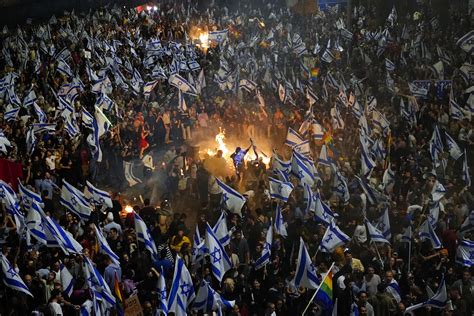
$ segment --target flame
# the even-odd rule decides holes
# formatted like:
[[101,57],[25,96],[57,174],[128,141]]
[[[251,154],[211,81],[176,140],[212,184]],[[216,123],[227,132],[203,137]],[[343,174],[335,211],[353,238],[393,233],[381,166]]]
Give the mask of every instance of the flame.
[[[220,132],[215,136],[215,140],[217,144],[217,149],[206,149],[205,152],[210,156],[215,156],[220,149],[222,151],[223,157],[227,161],[229,165],[233,167],[233,163],[231,157],[232,151],[228,149],[227,142],[226,144],[225,130],[220,130]],[[245,162],[255,161],[256,157],[253,152],[251,154],[250,151],[244,158]],[[270,157],[266,157],[260,154],[259,157],[266,166],[269,166],[270,162]]]
[[133,207],[131,205],[127,205],[124,207],[124,211],[128,214],[133,212]]
[[199,36],[200,45],[198,44],[203,50],[207,51],[207,50],[209,47],[209,34],[206,32],[202,32]]

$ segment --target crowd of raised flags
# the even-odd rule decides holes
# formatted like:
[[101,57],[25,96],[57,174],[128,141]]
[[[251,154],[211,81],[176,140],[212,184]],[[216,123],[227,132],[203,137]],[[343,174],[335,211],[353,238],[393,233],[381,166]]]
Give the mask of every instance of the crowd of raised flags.
[[[176,109],[185,113],[196,97],[204,97],[204,87],[215,85],[221,93],[241,95],[264,108],[273,108],[269,95],[280,107],[300,107],[305,114],[299,126],[289,126],[282,151],[274,151],[266,183],[271,211],[264,226],[261,251],[250,268],[255,271],[265,271],[275,257],[277,239],[281,238],[291,246],[290,261],[296,259],[294,286],[311,290],[310,304],[318,304],[326,313],[336,310],[333,279],[342,264],[331,263],[328,271],[319,271],[315,264],[322,256],[326,261],[340,248],[354,244],[347,229],[347,214],[337,214],[355,195],[360,199],[359,219],[372,246],[377,250],[377,259],[383,262],[378,249],[394,245],[395,236],[401,236],[402,243],[408,243],[408,267],[413,256],[412,245],[421,248],[421,242],[428,241],[430,250],[437,251],[447,246],[440,237],[440,225],[448,196],[455,190],[452,185],[445,187],[453,174],[462,184],[463,190],[470,191],[471,133],[447,128],[446,124],[437,119],[431,126],[422,126],[432,136],[420,147],[424,153],[419,155],[412,170],[433,180],[424,199],[407,206],[406,224],[402,232],[390,229],[395,186],[400,186],[401,159],[392,164],[392,136],[400,138],[401,125],[413,130],[407,132],[416,139],[410,146],[417,146],[418,135],[411,135],[429,109],[425,103],[434,84],[437,87],[435,99],[441,102],[449,94],[447,102],[443,104],[448,120],[463,124],[461,128],[472,131],[471,117],[474,111],[474,91],[468,86],[472,83],[472,67],[468,57],[461,67],[454,64],[453,54],[437,44],[434,48],[423,35],[428,27],[434,33],[439,27],[436,17],[414,25],[398,18],[395,6],[390,13],[383,27],[373,31],[360,27],[349,31],[336,8],[317,14],[316,19],[333,21],[334,36],[327,36],[327,29],[310,35],[313,37],[309,42],[303,31],[278,19],[292,14],[283,9],[264,18],[270,28],[248,28],[243,39],[236,38],[224,25],[233,18],[250,23],[251,15],[262,15],[260,8],[253,12],[233,12],[232,17],[213,10],[204,12],[201,22],[216,24],[217,29],[209,32],[209,41],[218,46],[218,70],[205,69],[197,50],[186,33],[182,39],[161,40],[153,36],[146,38],[138,26],[122,32],[122,37],[106,36],[86,26],[91,23],[105,23],[98,13],[89,13],[85,18],[69,12],[69,22],[59,24],[54,16],[48,23],[34,27],[34,32],[25,32],[21,27],[14,32],[4,31],[2,59],[11,70],[3,74],[0,80],[0,99],[4,100],[3,119],[5,124],[15,124],[22,119],[19,112],[28,113],[30,117],[24,125],[25,158],[38,151],[39,139],[46,139],[49,134],[67,135],[71,140],[84,139],[94,161],[101,162],[104,136],[114,127],[111,121],[118,121],[128,114],[118,106],[117,91],[150,101],[158,85],[167,85],[170,93],[177,95]],[[157,311],[164,314],[187,315],[191,308],[205,313],[216,311],[221,316],[241,302],[226,299],[215,285],[223,283],[233,265],[227,250],[235,228],[228,229],[227,221],[230,215],[249,216],[245,206],[250,198],[222,179],[215,179],[221,192],[220,212],[216,225],[206,223],[204,232],[196,228],[191,247],[191,263],[193,266],[208,262],[213,278],[219,282],[200,281],[197,283],[181,256],[176,254],[172,279],[165,280],[164,273],[160,274],[157,284]],[[106,315],[121,298],[111,289],[92,260],[84,254],[84,248],[53,216],[44,211],[45,203],[40,195],[20,182],[18,195],[10,185],[0,180],[0,199],[6,211],[15,221],[18,235],[23,236],[30,247],[32,240],[47,247],[59,247],[65,256],[76,254],[83,257],[87,285],[93,296],[81,306],[81,315]],[[79,219],[82,226],[100,209],[113,208],[111,195],[87,180],[83,191],[63,178],[60,184],[60,204]],[[19,89],[20,77],[27,73],[26,63],[33,62],[35,75],[43,72],[47,62],[52,64],[54,77],[58,74],[64,79],[59,87],[48,87],[54,97],[54,116],[47,114],[39,101],[40,90],[34,85],[26,89]],[[289,240],[294,237],[285,206],[299,204],[304,211],[301,221],[316,223],[324,229],[313,254],[309,252],[308,240]],[[385,74],[381,81],[389,98],[372,89],[369,79],[345,72],[340,65],[351,58],[350,54],[359,54],[368,68],[378,59]],[[472,268],[474,243],[469,239],[474,229],[472,205],[468,205],[468,215],[458,229],[459,239],[453,255],[457,269],[461,267]],[[136,238],[150,254],[154,262],[161,260],[148,223],[135,211],[133,215]],[[402,312],[412,312],[427,307],[445,309],[449,301],[444,276],[439,283],[437,292]],[[16,270],[4,255],[1,256],[3,282],[10,289],[32,295]],[[57,37],[74,42],[84,41],[85,76],[81,77],[68,48],[53,40]],[[99,251],[120,266],[120,256],[113,251],[101,227],[93,225]],[[433,81],[425,78],[399,79],[396,74],[421,61],[432,73]],[[136,12],[116,8],[105,10],[105,20],[115,23],[125,15],[133,23],[144,23]],[[469,56],[474,52],[474,30],[460,36],[454,46]],[[73,275],[62,265],[60,270],[63,292],[70,297],[74,285]],[[399,304],[408,293],[402,293],[397,280],[392,280],[384,290]],[[13,133],[0,130],[0,151],[7,155],[12,151]],[[323,71],[318,71],[316,86],[309,79],[312,75],[304,58],[309,56],[318,61]],[[95,102],[90,107],[78,106],[77,101],[86,90],[94,94]],[[131,162],[124,162],[125,178],[131,186],[140,182],[131,171]],[[363,24],[368,17],[364,7],[354,7],[353,19]],[[397,56],[390,52],[390,44],[405,42],[404,52]],[[175,7],[183,16],[199,11],[192,5]],[[260,55],[254,52],[264,41],[271,49]],[[357,161],[350,174],[342,163],[344,160]],[[395,114],[384,105],[388,98],[399,108]],[[352,47],[356,31],[363,45]],[[421,170],[422,157],[430,159],[426,170]],[[293,58],[298,66],[285,66]],[[153,16],[144,13],[147,21],[153,21]],[[463,80],[460,89],[453,80]],[[34,49],[34,61],[27,52]],[[36,51],[30,42],[38,43]],[[340,203],[331,201],[333,195]]]

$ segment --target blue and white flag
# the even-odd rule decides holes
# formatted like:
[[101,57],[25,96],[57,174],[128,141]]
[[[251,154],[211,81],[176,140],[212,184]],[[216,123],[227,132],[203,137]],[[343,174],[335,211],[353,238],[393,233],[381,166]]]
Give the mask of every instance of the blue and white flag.
[[72,275],[66,267],[61,263],[60,268],[60,276],[63,293],[68,297],[70,297],[73,291],[75,281]]
[[205,246],[207,250],[210,257],[211,270],[214,276],[221,282],[225,273],[233,266],[226,252],[224,247],[214,233],[211,227],[207,223],[206,225]]
[[98,94],[95,105],[96,106],[102,110],[110,111],[112,110],[115,103],[114,102],[107,94],[100,92],[102,93]]
[[162,269],[158,278],[157,285],[157,301],[158,299],[157,308],[157,315],[161,315],[162,312],[165,316],[168,315],[167,297],[167,293],[165,279],[164,274]]
[[[287,179],[291,171],[291,160],[287,161],[283,160],[279,157],[275,151],[273,151],[272,160],[272,169],[274,173],[278,175],[280,174],[279,172],[284,173],[282,174],[287,175],[283,178]],[[280,180],[289,182],[286,180],[280,179]]]
[[303,137],[297,132],[290,127],[289,126],[285,142],[285,144],[291,147],[293,147],[305,141]]
[[65,180],[63,178],[63,185],[61,191],[60,203],[68,210],[73,213],[80,217],[81,220],[88,221],[90,218],[92,210],[88,201],[81,191],[74,187]]
[[177,254],[175,264],[173,278],[169,295],[167,307],[168,307],[168,313],[173,313],[177,316],[186,316],[187,314],[186,310],[189,304],[194,300],[195,296],[195,292],[191,276],[182,259]]
[[114,252],[110,247],[100,228],[98,228],[94,223],[95,233],[97,238],[97,242],[99,246],[99,251],[104,254],[109,256],[112,261],[119,266],[120,266],[120,259]]
[[110,130],[109,129],[112,127],[112,124],[99,107],[95,106],[95,118],[97,123],[97,127],[98,129],[96,132],[98,133],[98,137],[100,137]]
[[388,284],[386,288],[386,292],[392,295],[392,296],[399,304],[401,301],[401,292],[397,281],[396,280],[392,280],[391,283]]
[[130,81],[130,85],[135,93],[138,94],[141,92],[141,89],[144,83],[144,82],[139,72],[135,69],[134,69],[133,73],[132,78]]
[[382,216],[375,220],[375,227],[379,230],[380,230],[382,234],[387,240],[392,238],[391,231],[389,217],[389,212],[387,207],[386,207],[384,212],[383,212]]
[[473,230],[474,230],[474,210],[471,210],[469,216],[468,215],[462,224],[459,229],[459,231],[461,234],[465,234]]
[[14,107],[16,108],[12,108],[12,109],[5,112],[4,113],[4,119],[8,122],[16,120],[18,116],[20,109],[20,107]]
[[329,225],[334,219],[334,215],[332,211],[327,204],[322,201],[319,191],[314,195],[315,215],[315,220],[318,221],[322,222],[326,225]]
[[145,97],[149,97],[149,96],[157,84],[158,84],[158,80],[154,80],[146,83],[145,84],[143,88],[143,92]]
[[274,223],[275,232],[279,235],[285,238],[288,236],[288,235],[285,223],[283,218],[281,205],[277,204],[275,218],[275,225]]
[[73,77],[73,73],[70,67],[64,60],[60,59],[58,62],[57,67],[57,71],[68,77]]
[[432,243],[431,244],[434,249],[438,249],[442,247],[442,244],[440,240],[436,234],[429,220],[425,220],[421,225],[419,228],[419,236],[421,240],[428,240]]
[[334,56],[329,46],[329,42],[328,41],[328,45],[326,49],[321,57],[321,61],[322,61],[329,64],[334,60]]
[[464,111],[460,105],[456,102],[452,96],[452,92],[451,95],[449,102],[449,110],[450,118],[454,120],[463,120],[465,117]]
[[24,107],[28,107],[32,105],[36,102],[37,98],[35,91],[31,89],[25,97],[23,101],[23,105]]
[[183,112],[185,112],[187,111],[187,107],[183,93],[178,88],[178,109]]
[[447,292],[445,280],[444,276],[443,276],[438,289],[436,293],[430,298],[427,301],[407,307],[405,311],[405,313],[407,313],[411,315],[413,315],[413,311],[423,307],[428,307],[428,306],[440,309],[444,309],[447,305],[449,300]]
[[381,231],[375,227],[366,219],[364,221],[366,225],[368,234],[372,241],[376,242],[387,243],[391,244],[390,243],[385,237]]
[[257,270],[263,267],[270,262],[272,244],[273,240],[273,228],[272,221],[270,221],[270,224],[267,230],[265,242],[260,256],[255,262],[254,265],[255,270]]
[[389,164],[384,172],[382,179],[382,190],[387,193],[392,192],[394,184],[395,184],[395,173],[391,168],[391,164]]
[[47,119],[47,116],[42,109],[38,106],[36,102],[34,102],[33,105],[34,109],[40,123],[46,123]]
[[221,43],[227,39],[228,35],[228,30],[226,29],[223,30],[215,31],[208,32],[208,40],[216,42]]
[[410,91],[414,97],[418,97],[423,98],[427,97],[428,91],[428,89],[423,87],[419,87],[413,83],[408,83]]
[[471,185],[471,179],[469,171],[469,166],[468,166],[466,150],[464,150],[464,158],[463,163],[462,178],[466,185],[466,187],[470,187]]
[[345,127],[345,123],[342,117],[338,107],[336,105],[330,109],[330,114],[332,122],[333,129],[342,129],[342,131]]
[[20,182],[19,183],[19,191],[23,205],[27,210],[33,203],[37,203],[40,207],[44,207],[44,204],[40,194],[34,192],[26,187]]
[[292,162],[292,174],[299,180],[301,185],[304,185],[305,183],[311,187],[314,185],[316,177],[315,176],[315,171],[314,164],[301,154],[296,151],[293,151]]
[[311,126],[312,136],[314,140],[323,140],[324,134],[324,129],[322,126],[322,125],[315,121],[314,120]]
[[30,292],[28,288],[14,268],[10,263],[5,255],[0,254],[3,274],[3,281],[6,286],[14,290],[22,292],[33,297],[32,293]]
[[86,181],[86,185],[84,191],[84,196],[91,200],[94,204],[99,205],[105,205],[109,208],[113,208],[112,198],[108,192],[101,190],[95,187],[88,181]]
[[94,128],[93,124],[95,119],[85,108],[82,108],[81,113],[82,113],[81,118],[83,126],[89,129],[93,130]]
[[347,180],[342,174],[338,168],[333,164],[334,177],[332,187],[333,190],[339,198],[341,198],[344,203],[348,202],[350,198],[350,194],[347,182]]
[[304,201],[306,204],[305,214],[309,214],[311,212],[315,213],[315,196],[310,186],[305,183],[304,185],[303,183],[304,195]]
[[310,141],[308,140],[306,140],[301,143],[300,143],[293,147],[293,150],[298,152],[305,156],[309,156],[311,153],[310,145]]
[[217,177],[216,179],[217,183],[222,190],[222,194],[221,203],[224,208],[234,214],[242,215],[241,210],[246,201],[245,197],[235,190],[221,181]]
[[2,180],[0,180],[0,200],[4,205],[7,212],[14,217],[17,224],[17,230],[19,231],[21,227],[21,223],[23,216],[20,211],[20,207],[16,193],[13,190],[9,185]]
[[31,127],[34,133],[49,132],[54,132],[56,127],[56,124],[53,123],[49,124],[44,124],[40,123],[38,124],[31,124]]
[[239,87],[245,90],[250,93],[251,92],[257,89],[257,84],[251,80],[245,79],[241,79],[239,83]]
[[108,285],[97,269],[93,264],[89,258],[83,255],[84,267],[85,273],[88,286],[93,293],[97,300],[105,302],[107,306],[115,306],[116,300],[110,289]]
[[[43,217],[44,213],[40,206],[34,201],[28,209],[28,212],[25,219],[25,224],[30,234],[39,242],[45,245],[48,245],[48,238],[46,230],[45,232],[45,227]],[[51,237],[50,243],[54,241],[56,243],[55,238]]]
[[69,137],[74,138],[80,133],[79,128],[76,122],[71,120],[66,120],[64,128],[67,133],[68,133]]
[[154,241],[146,225],[146,224],[140,216],[136,213],[134,213],[135,230],[137,235],[137,240],[144,243],[146,249],[151,253],[152,257],[152,259],[156,260],[159,258],[157,249]]
[[200,234],[199,227],[196,223],[196,227],[195,232],[193,238],[193,244],[191,250],[191,260],[193,263],[200,259],[205,252],[204,241],[201,237]]
[[411,242],[412,240],[412,226],[410,225],[405,228],[404,229],[401,238],[401,242]]
[[[213,229],[214,234],[223,246],[227,246],[230,242],[230,239],[234,230],[229,231],[227,225],[225,212],[221,212],[221,214],[218,220],[214,226]],[[197,232],[199,233],[199,229]]]
[[169,84],[177,88],[183,92],[184,93],[196,96],[198,93],[195,87],[190,84],[187,80],[180,75],[178,74],[174,74],[170,76],[168,80]]
[[443,198],[447,191],[446,190],[444,186],[437,180],[433,186],[430,196],[430,200],[435,203],[440,201]]
[[467,53],[471,55],[474,51],[474,30],[472,30],[466,34],[459,39],[456,43],[457,47],[458,46]]
[[448,149],[451,157],[456,160],[460,158],[461,157],[463,153],[458,145],[452,137],[446,132],[445,133],[445,138]]
[[[82,252],[83,248],[74,238],[70,232],[66,230],[61,226],[52,218],[45,215],[43,223],[46,228],[45,230],[48,241],[48,246],[59,246],[63,251],[66,255],[70,255],[71,253],[78,254]],[[51,242],[55,240],[57,242]]]
[[392,61],[387,58],[385,60],[385,67],[387,71],[391,72],[395,70],[395,65]]
[[296,274],[294,279],[294,283],[296,288],[303,287],[309,289],[316,289],[320,283],[316,273],[316,269],[313,264],[310,256],[305,246],[303,239],[300,236],[300,243],[297,262]]
[[284,202],[288,202],[289,197],[294,188],[293,184],[290,182],[286,182],[280,181],[271,177],[269,177],[269,187],[270,195],[272,198],[280,200]]
[[367,147],[366,143],[361,141],[360,143],[361,159],[361,173],[364,178],[368,178],[371,174],[376,165],[371,155],[371,151]]
[[0,152],[3,152],[6,156],[7,152],[7,147],[11,147],[12,146],[10,142],[5,135],[1,129],[0,130]]
[[466,267],[470,267],[474,266],[474,241],[463,239],[462,239],[457,247],[456,256],[456,263]]
[[193,309],[201,311],[206,315],[213,315],[212,311],[217,310],[217,315],[221,316],[225,314],[221,311],[224,309],[231,309],[235,306],[235,301],[228,301],[223,298],[220,294],[213,289],[207,281],[203,280],[196,296],[196,298],[193,304]]
[[327,148],[325,144],[323,144],[321,148],[321,149],[318,160],[318,164],[321,164],[327,166],[331,166],[333,162],[331,158],[329,157],[327,152]]
[[373,205],[377,204],[379,199],[377,198],[382,195],[378,192],[372,187],[367,183],[367,180],[356,176],[356,179],[358,179],[358,181],[366,196],[369,203]]
[[322,252],[331,253],[338,247],[344,245],[350,241],[350,237],[345,234],[336,224],[333,220],[328,227],[321,241],[320,245],[320,249]]

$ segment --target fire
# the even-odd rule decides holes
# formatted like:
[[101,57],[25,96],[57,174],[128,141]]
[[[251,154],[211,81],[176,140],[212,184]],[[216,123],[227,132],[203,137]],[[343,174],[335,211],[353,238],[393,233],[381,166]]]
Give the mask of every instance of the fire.
[[199,44],[198,44],[203,50],[207,51],[207,50],[209,47],[209,34],[206,32],[204,32],[199,35],[200,46]]
[[202,28],[201,27],[193,26],[189,31],[189,37],[196,46],[205,52],[209,49],[210,45],[209,40],[209,34],[206,27]]
[[[233,165],[231,157],[233,151],[229,150],[226,143],[225,130],[220,129],[220,132],[215,136],[215,140],[217,144],[217,149],[206,149],[205,152],[210,156],[215,156],[218,150],[222,151],[223,157],[232,167]],[[254,153],[249,152],[244,158],[246,162],[255,161],[256,157]],[[261,158],[263,163],[268,167],[270,163],[270,157],[262,156],[264,155],[259,155],[259,158]]]

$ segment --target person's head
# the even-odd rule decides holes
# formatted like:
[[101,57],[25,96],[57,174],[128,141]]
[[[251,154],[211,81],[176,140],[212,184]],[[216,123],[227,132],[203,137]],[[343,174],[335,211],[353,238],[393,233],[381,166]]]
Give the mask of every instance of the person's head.
[[348,249],[345,249],[344,253],[346,262],[348,263],[351,262],[352,258],[352,254],[351,250],[347,248]]
[[253,288],[258,290],[259,288],[260,290],[260,285],[261,285],[258,279],[254,279],[252,283],[252,286]]
[[62,296],[61,290],[55,289],[54,288],[51,292],[51,297],[50,295],[51,300],[55,300],[60,301]]
[[269,302],[268,304],[267,302],[266,312],[265,310],[265,315],[269,315],[268,316],[272,315],[275,311],[275,304],[271,302]]
[[359,307],[359,315],[367,315],[367,307],[362,305],[360,306]]
[[109,235],[110,238],[114,240],[117,238],[118,238],[118,230],[115,228],[110,228]]
[[375,272],[375,271],[374,267],[370,266],[369,266],[367,270],[367,273],[369,276],[373,276]]
[[32,284],[32,280],[33,280],[32,276],[30,274],[26,274],[23,279],[26,285],[29,286]]
[[368,299],[368,295],[366,291],[360,291],[357,296],[358,296],[359,302],[363,303],[364,304],[366,303]]
[[223,151],[222,150],[218,150],[216,154],[216,157],[221,158],[223,157]]
[[387,284],[390,284],[393,280],[394,279],[393,272],[391,271],[386,271],[385,276],[385,280]]
[[152,315],[152,305],[150,301],[145,301],[143,304],[143,311],[145,315]]
[[471,279],[471,275],[470,271],[466,269],[463,273],[463,274],[462,278],[463,282],[467,282]]

